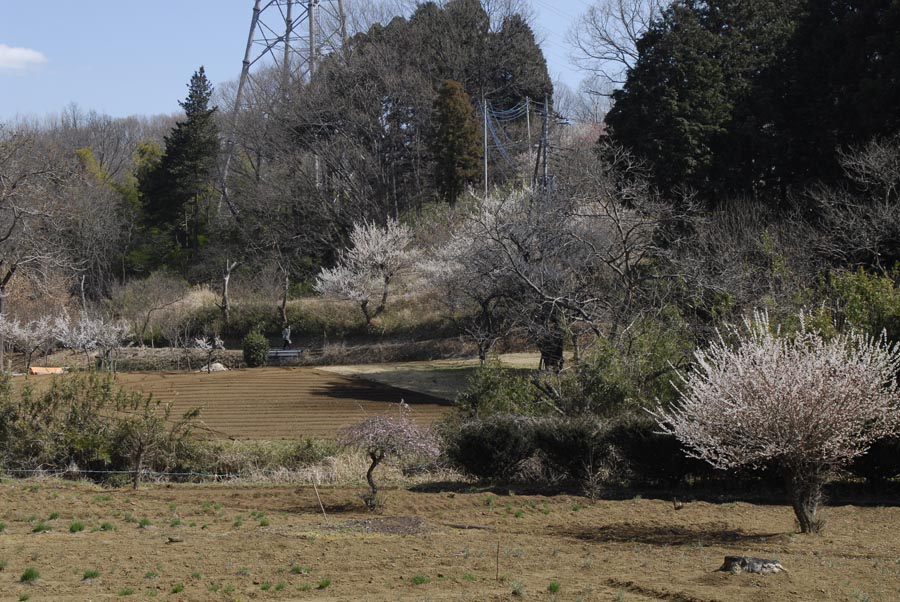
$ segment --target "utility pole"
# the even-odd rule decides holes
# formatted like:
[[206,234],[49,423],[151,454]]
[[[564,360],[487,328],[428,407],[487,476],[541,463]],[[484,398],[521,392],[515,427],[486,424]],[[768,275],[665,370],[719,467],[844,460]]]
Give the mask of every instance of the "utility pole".
[[483,93],[482,96],[483,126],[483,166],[484,188],[484,198],[487,199],[488,195],[488,148],[487,144],[488,136],[488,123],[487,104]]
[[253,9],[240,77],[232,106],[226,145],[226,156],[221,179],[221,201],[225,202],[232,214],[237,218],[237,210],[228,196],[227,180],[234,152],[238,117],[249,93],[252,97],[260,85],[255,76],[254,68],[260,72],[267,72],[273,65],[281,74],[281,98],[288,100],[291,87],[295,81],[310,81],[320,56],[342,49],[347,39],[346,23],[343,0],[254,0]]
[[529,166],[533,160],[533,149],[531,139],[531,132],[530,109],[530,97],[526,97],[526,118],[527,138],[529,157]]
[[546,188],[548,185],[548,157],[549,135],[549,100],[548,95],[545,94],[544,111],[543,118],[542,137],[543,155],[542,159],[543,163],[542,186]]

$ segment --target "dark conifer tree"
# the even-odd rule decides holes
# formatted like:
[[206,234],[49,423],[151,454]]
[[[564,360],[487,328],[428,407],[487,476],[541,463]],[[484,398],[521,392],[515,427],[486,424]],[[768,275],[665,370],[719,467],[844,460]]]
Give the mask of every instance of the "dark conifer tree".
[[179,121],[165,139],[165,151],[158,165],[141,179],[140,188],[144,206],[145,227],[152,232],[162,233],[172,246],[171,250],[182,259],[176,262],[185,265],[204,243],[210,203],[214,194],[213,180],[219,151],[219,137],[214,115],[217,107],[209,107],[213,90],[202,66],[193,75],[188,86],[188,97],[180,104],[185,113],[185,120]]
[[435,161],[435,177],[437,192],[450,203],[454,204],[466,184],[479,180],[479,165],[482,158],[481,143],[478,124],[472,104],[461,83],[447,79],[440,88],[435,102],[433,119],[434,131],[430,139],[431,150]]

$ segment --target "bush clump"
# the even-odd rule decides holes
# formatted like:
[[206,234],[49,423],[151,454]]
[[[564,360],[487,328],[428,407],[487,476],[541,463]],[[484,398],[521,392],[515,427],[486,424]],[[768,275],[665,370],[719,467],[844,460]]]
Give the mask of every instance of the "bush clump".
[[526,460],[533,456],[535,450],[533,422],[522,417],[503,414],[498,414],[482,420],[469,420],[446,426],[443,433],[446,454],[450,462],[461,471],[472,476],[484,479],[508,479],[513,477]]
[[254,331],[247,334],[244,338],[242,344],[244,362],[248,368],[260,367],[265,365],[270,348],[268,340],[260,332]]
[[614,463],[617,454],[609,439],[607,426],[595,417],[573,417],[546,418],[536,422],[534,429],[534,442],[544,464],[554,477],[562,477],[582,482],[599,474],[607,474]]

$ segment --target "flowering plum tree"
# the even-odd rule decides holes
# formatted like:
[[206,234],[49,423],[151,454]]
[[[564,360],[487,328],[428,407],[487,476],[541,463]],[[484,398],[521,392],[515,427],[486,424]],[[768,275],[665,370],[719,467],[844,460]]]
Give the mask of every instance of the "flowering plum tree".
[[27,322],[21,322],[17,319],[0,314],[0,336],[11,344],[13,348],[24,354],[25,358],[25,371],[27,376],[35,351],[46,350],[52,347],[55,341],[51,319],[47,316]]
[[125,321],[107,320],[101,317],[93,318],[84,313],[77,321],[70,319],[67,314],[56,318],[53,328],[54,335],[62,346],[73,351],[81,351],[86,357],[93,352],[98,352],[102,367],[109,371],[114,369],[114,355],[125,343],[131,335],[131,328]]
[[690,454],[724,470],[745,466],[775,465],[781,470],[802,533],[819,532],[823,522],[815,517],[825,482],[834,471],[865,452],[874,440],[900,431],[900,391],[895,377],[900,367],[898,347],[853,331],[828,337],[801,324],[799,332],[786,337],[770,324],[767,314],[757,313],[752,321],[746,320],[737,346],[729,346],[722,337],[705,350],[696,352],[696,368],[681,377],[681,398],[670,408],[652,411],[663,431],[679,438],[690,450]]
[[212,365],[219,351],[224,350],[224,343],[220,337],[214,334],[208,337],[197,337],[194,342],[194,346],[206,354],[206,368],[208,373],[212,373]]
[[[314,289],[322,295],[351,300],[359,304],[368,326],[385,309],[390,285],[399,273],[411,266],[409,248],[412,238],[409,228],[394,220],[389,220],[383,229],[373,223],[356,224],[350,236],[351,247],[341,253],[338,263],[334,268],[324,269],[317,278]],[[378,300],[374,310],[369,306],[374,299]]]
[[342,433],[340,439],[343,444],[362,449],[369,457],[371,461],[366,477],[370,490],[363,498],[370,510],[377,508],[377,485],[373,478],[374,469],[388,456],[416,455],[432,458],[439,456],[440,450],[436,437],[432,433],[417,426],[409,417],[410,407],[402,400],[399,405],[399,416],[393,416],[381,414],[370,416],[357,424],[346,429]]

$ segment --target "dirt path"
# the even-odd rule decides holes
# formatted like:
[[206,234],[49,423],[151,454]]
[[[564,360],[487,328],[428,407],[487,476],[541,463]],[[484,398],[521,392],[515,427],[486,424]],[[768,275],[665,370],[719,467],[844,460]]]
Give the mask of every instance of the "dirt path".
[[[392,601],[499,601],[530,600],[600,602],[785,602],[890,602],[900,599],[900,543],[894,535],[900,522],[899,508],[826,508],[829,523],[824,536],[794,536],[791,510],[785,506],[691,503],[676,513],[668,501],[643,499],[596,502],[573,496],[520,496],[442,491],[422,492],[388,489],[382,514],[365,513],[356,488],[320,488],[327,519],[322,516],[312,488],[291,486],[177,485],[106,491],[89,485],[50,481],[5,480],[0,490],[0,563],[0,598],[63,601],[142,599],[233,601],[239,600]],[[778,558],[790,573],[764,576],[715,572],[726,553]],[[26,568],[36,569],[40,576],[30,584],[19,581]],[[69,532],[75,522],[83,523],[83,531]],[[95,577],[84,579],[86,571],[98,571]],[[50,530],[36,533],[38,523]]]

